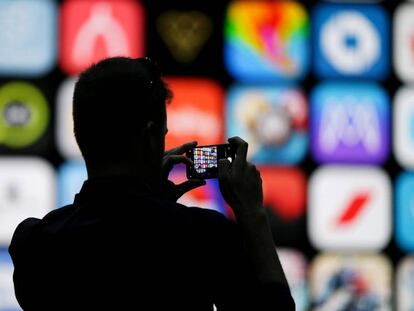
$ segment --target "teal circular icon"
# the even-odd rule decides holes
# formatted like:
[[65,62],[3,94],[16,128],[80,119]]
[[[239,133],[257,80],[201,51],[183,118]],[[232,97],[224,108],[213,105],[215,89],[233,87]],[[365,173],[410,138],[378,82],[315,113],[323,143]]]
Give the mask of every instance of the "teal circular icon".
[[49,120],[50,115],[47,100],[40,90],[31,84],[26,82],[12,82],[6,84],[0,88],[0,144],[4,145],[11,148],[22,148],[27,147],[39,140],[46,130]]

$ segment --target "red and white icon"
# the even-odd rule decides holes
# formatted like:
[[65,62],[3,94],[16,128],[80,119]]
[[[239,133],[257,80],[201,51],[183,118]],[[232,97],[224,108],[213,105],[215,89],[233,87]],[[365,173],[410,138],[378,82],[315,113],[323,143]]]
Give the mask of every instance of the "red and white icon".
[[309,189],[309,207],[308,228],[311,241],[318,249],[341,250],[378,250],[384,247],[388,241],[391,233],[391,188],[389,179],[382,171],[373,167],[363,166],[325,166],[316,171],[310,180]]
[[77,74],[92,64],[106,57],[119,56],[138,57],[143,55],[144,51],[144,12],[142,7],[138,2],[131,0],[120,0],[116,1],[100,0],[92,0],[88,1],[80,0],[71,0],[64,3],[61,10],[60,59],[60,63],[63,70],[67,73],[73,75]]
[[414,4],[403,3],[398,6],[395,13],[394,18],[394,61],[395,69],[400,79],[406,82],[414,82],[414,21],[413,17],[414,13]]
[[37,158],[27,157],[11,158],[13,157],[0,157],[0,164],[0,247],[8,246],[11,240],[14,231],[20,222],[29,217],[34,217],[41,218],[56,207],[55,178],[54,170],[51,165],[43,160]]
[[166,137],[166,150],[191,141],[196,140],[200,146],[222,143],[224,134],[223,114],[224,96],[224,92],[221,86],[214,81],[200,78],[167,78],[167,82],[174,95],[171,105],[167,105],[167,115],[168,133]]

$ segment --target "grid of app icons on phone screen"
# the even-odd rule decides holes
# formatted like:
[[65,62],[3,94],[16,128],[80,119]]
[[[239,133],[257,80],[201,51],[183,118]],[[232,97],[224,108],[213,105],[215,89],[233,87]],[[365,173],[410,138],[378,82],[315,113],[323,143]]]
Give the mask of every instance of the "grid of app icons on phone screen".
[[[115,55],[134,57],[149,56],[156,60],[174,96],[167,106],[166,150],[196,140],[199,147],[227,143],[228,137],[239,136],[249,142],[247,158],[260,171],[263,184],[263,204],[299,311],[414,311],[414,77],[414,1],[361,0],[261,1],[235,0],[211,1],[107,0],[0,0],[0,311],[21,310],[13,296],[12,267],[6,251],[16,225],[26,217],[42,217],[51,210],[71,203],[87,177],[86,167],[73,133],[72,102],[74,86],[80,72],[96,61]],[[218,180],[210,179],[205,186],[192,190],[179,199],[179,203],[215,210],[230,218],[234,215],[221,196]],[[194,164],[196,172],[203,175],[210,169],[217,169],[217,147],[195,148]],[[181,166],[169,175],[174,182],[185,180],[185,169]],[[117,102],[112,109],[121,109]],[[97,106],[96,119],[101,114]],[[106,144],[111,148],[111,137]]]
[[211,147],[206,147],[196,148],[195,147],[193,156],[194,158],[194,167],[197,173],[201,174],[202,173],[206,173],[209,169],[213,168],[217,168],[217,149],[216,145]]

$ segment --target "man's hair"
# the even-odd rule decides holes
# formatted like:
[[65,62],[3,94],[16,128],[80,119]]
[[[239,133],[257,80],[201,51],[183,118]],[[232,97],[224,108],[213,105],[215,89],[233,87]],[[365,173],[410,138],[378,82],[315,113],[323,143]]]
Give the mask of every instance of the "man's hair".
[[105,163],[124,159],[133,149],[139,139],[139,132],[149,121],[153,121],[155,125],[161,129],[165,120],[165,104],[172,98],[172,93],[161,78],[158,67],[148,58],[141,58],[135,59],[123,57],[116,57],[103,60],[93,65],[81,74],[75,86],[73,101],[73,108],[74,130],[75,137],[86,163]]

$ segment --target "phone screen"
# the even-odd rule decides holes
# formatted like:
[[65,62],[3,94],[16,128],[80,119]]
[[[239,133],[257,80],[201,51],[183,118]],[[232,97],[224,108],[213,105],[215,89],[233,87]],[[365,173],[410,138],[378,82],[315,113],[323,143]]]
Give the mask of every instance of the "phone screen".
[[233,149],[235,148],[229,144],[224,144],[220,145],[199,146],[194,148],[187,152],[187,156],[193,161],[194,165],[192,166],[187,166],[187,178],[192,179],[196,178],[199,179],[203,179],[216,178],[218,174],[218,161],[223,158],[227,158],[229,161],[233,161],[235,153]]

